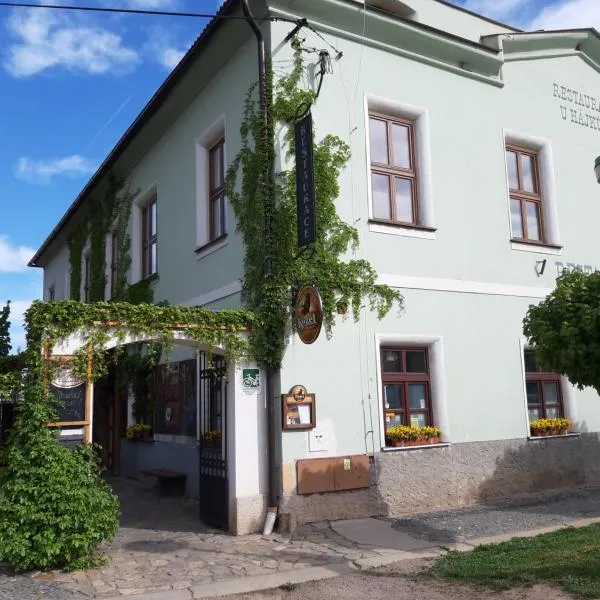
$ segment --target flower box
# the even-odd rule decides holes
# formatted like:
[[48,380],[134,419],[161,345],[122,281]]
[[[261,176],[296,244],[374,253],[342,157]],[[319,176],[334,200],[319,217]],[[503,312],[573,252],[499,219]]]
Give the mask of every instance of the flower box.
[[560,418],[553,418],[549,419],[539,419],[535,420],[530,423],[530,432],[533,437],[542,437],[562,435],[567,434],[571,427],[571,423],[568,419]]
[[388,429],[385,437],[386,445],[393,447],[409,447],[430,445],[439,444],[441,432],[438,427],[423,427],[401,426],[395,426]]

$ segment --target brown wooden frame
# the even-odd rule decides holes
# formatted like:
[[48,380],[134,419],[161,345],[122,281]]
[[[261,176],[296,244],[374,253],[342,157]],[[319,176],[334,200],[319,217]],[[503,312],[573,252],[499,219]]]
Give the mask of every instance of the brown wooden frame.
[[[387,131],[387,144],[388,164],[381,164],[370,160],[371,174],[383,175],[388,177],[389,185],[389,200],[392,219],[384,219],[373,216],[373,221],[414,227],[419,225],[419,204],[417,162],[416,160],[414,122],[409,120],[371,111],[369,115],[369,128],[371,119],[375,119],[386,123]],[[396,183],[396,177],[409,180],[412,187],[413,220],[409,222],[398,220],[396,216],[395,188]],[[395,124],[408,128],[410,168],[406,169],[393,165],[392,127]]]
[[[510,180],[508,181],[509,191],[509,204],[512,199],[520,201],[521,222],[523,231],[523,238],[515,237],[512,232],[512,219],[511,222],[511,238],[515,241],[534,244],[546,244],[546,238],[544,212],[539,165],[539,152],[537,151],[513,145],[506,145],[505,153],[511,152],[516,154],[517,158],[517,172],[519,189],[510,188]],[[538,223],[540,235],[540,240],[533,239],[528,237],[526,210],[526,202],[531,202],[536,204],[538,213]],[[521,161],[521,156],[532,157],[534,161],[534,185],[535,193],[524,191]]]
[[[295,399],[292,392],[298,387],[304,387],[302,386],[293,386],[289,394],[284,394],[281,396],[282,406],[282,430],[305,430],[314,429],[316,426],[316,405],[315,394],[306,393],[305,398],[300,401]],[[308,406],[310,410],[310,422],[305,424],[301,423],[288,423],[287,419],[290,409],[292,410],[299,406]]]
[[[529,371],[525,370],[525,379],[526,383],[537,383],[539,387],[540,404],[530,404],[527,397],[527,409],[540,409],[542,414],[540,418],[547,418],[546,413],[547,407],[558,407],[559,417],[564,417],[564,409],[562,392],[561,377],[554,373],[549,373],[541,371],[538,366],[536,371]],[[543,382],[557,383],[558,393],[558,404],[552,404],[546,405],[544,398]],[[526,350],[524,359],[528,355],[535,354],[534,350]],[[527,364],[525,360],[525,369]]]
[[91,287],[91,258],[89,255],[84,257],[84,303],[90,303]]
[[[218,240],[226,235],[225,208],[225,193],[226,189],[225,180],[225,157],[224,153],[225,139],[222,138],[210,148],[208,153],[209,171],[209,243]],[[213,155],[215,152],[219,153],[220,172],[217,180],[219,183],[218,187],[212,188],[214,178],[215,179],[213,171]],[[215,231],[214,220],[216,204],[220,213],[221,231]]]
[[[157,264],[152,265],[152,250],[153,246],[157,246],[158,215],[157,208],[157,197],[155,194],[145,205],[141,207],[142,215],[142,279],[149,277],[157,272]],[[156,207],[156,220],[154,234],[152,231],[152,206]]]
[[111,236],[111,253],[110,276],[110,282],[111,298],[114,298],[115,294],[115,289],[117,281],[118,273],[118,244],[117,233],[113,232]]
[[[425,414],[427,425],[432,426],[434,422],[431,397],[431,380],[428,351],[427,347],[386,346],[381,347],[380,352],[380,356],[382,387],[382,400],[384,415],[384,430],[387,431],[386,413],[401,414],[403,425],[410,425],[410,416],[413,414]],[[411,383],[425,384],[426,396],[426,409],[410,409],[408,403],[409,399],[408,386]],[[385,384],[399,384],[403,386],[403,405],[402,409],[392,409],[386,407]],[[406,352],[424,352],[426,373],[410,373],[406,371]],[[402,372],[384,372],[384,355],[388,351],[401,352]]]

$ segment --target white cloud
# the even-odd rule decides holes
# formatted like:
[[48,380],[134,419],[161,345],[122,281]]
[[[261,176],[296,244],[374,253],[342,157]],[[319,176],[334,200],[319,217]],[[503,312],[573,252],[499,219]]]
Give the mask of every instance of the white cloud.
[[34,300],[32,299],[28,299],[26,300],[13,300],[10,304],[10,315],[9,319],[11,323],[10,331],[12,351],[14,354],[19,350],[25,350],[26,346],[26,335],[24,325],[24,314]]
[[23,271],[26,267],[29,261],[35,253],[34,249],[29,247],[13,245],[7,235],[0,235],[0,272],[14,272]]
[[129,0],[128,4],[133,7],[141,9],[156,9],[169,8],[176,4],[177,0]]
[[464,8],[493,19],[507,19],[531,2],[531,0],[467,0],[464,4]]
[[161,65],[170,70],[171,70],[178,64],[185,54],[185,50],[178,50],[172,47],[168,47],[159,52],[158,56],[158,60]]
[[125,46],[121,36],[100,27],[90,26],[75,20],[71,15],[59,14],[50,10],[32,9],[26,10],[14,10],[8,21],[9,34],[18,40],[9,47],[4,64],[5,69],[16,77],[24,77],[33,75],[54,67],[62,67],[74,71],[80,71],[93,74],[128,72],[139,62],[139,54],[133,49]]
[[79,155],[74,155],[66,157],[50,160],[42,160],[36,161],[22,156],[18,161],[15,168],[15,176],[20,179],[33,183],[43,184],[48,183],[56,176],[65,176],[73,178],[89,175],[95,171],[96,167],[95,163]]
[[553,29],[587,28],[594,27],[600,30],[600,2],[597,0],[566,0],[547,7],[533,20],[530,26],[532,30],[544,29],[548,30]]

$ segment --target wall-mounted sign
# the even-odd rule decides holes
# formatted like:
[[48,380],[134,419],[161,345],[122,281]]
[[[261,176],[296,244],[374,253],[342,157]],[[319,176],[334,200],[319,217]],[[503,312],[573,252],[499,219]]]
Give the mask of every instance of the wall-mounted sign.
[[309,111],[295,126],[296,177],[297,211],[297,228],[298,248],[301,249],[316,242],[316,218],[315,195],[313,161],[312,132],[312,116]]
[[600,131],[600,98],[586,94],[582,89],[574,89],[568,86],[561,85],[557,83],[553,83],[553,97],[561,101],[560,108],[560,113],[563,120],[569,123]]
[[55,396],[59,402],[57,410],[59,423],[79,423],[83,424],[86,420],[86,382],[76,376],[73,370],[66,365],[62,365],[56,371],[50,385],[50,390]]
[[315,394],[309,394],[304,386],[296,385],[291,389],[289,394],[282,396],[282,426],[284,430],[304,430],[316,428]]
[[244,389],[251,390],[260,388],[260,372],[258,368],[248,368],[246,369],[242,369],[242,384]]
[[296,300],[294,316],[295,327],[301,340],[306,344],[312,344],[318,337],[321,330],[323,319],[323,309],[321,299],[317,289],[313,286],[304,286],[298,293]]

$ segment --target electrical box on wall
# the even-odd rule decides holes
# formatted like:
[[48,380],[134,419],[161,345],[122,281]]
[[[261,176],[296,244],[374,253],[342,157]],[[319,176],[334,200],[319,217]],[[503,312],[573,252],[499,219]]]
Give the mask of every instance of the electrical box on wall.
[[352,456],[297,460],[297,494],[305,494],[322,493],[365,488],[369,488],[369,473],[370,467],[368,455],[354,455]]

